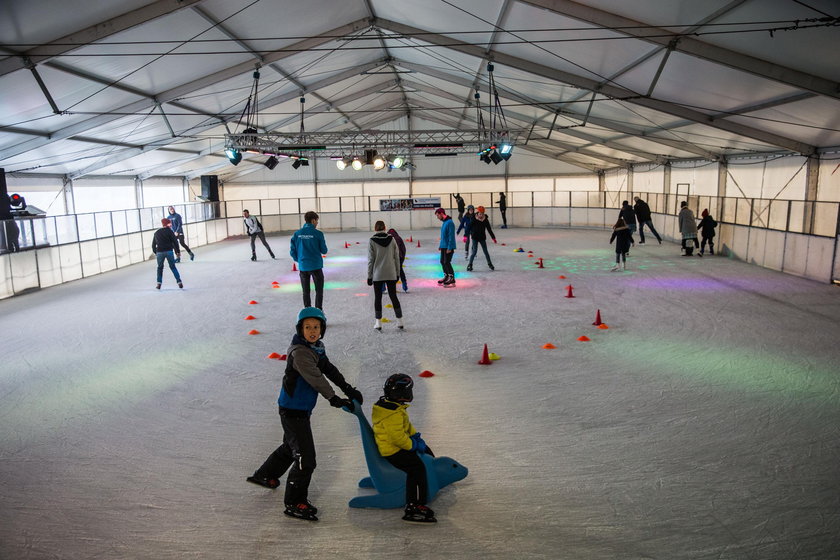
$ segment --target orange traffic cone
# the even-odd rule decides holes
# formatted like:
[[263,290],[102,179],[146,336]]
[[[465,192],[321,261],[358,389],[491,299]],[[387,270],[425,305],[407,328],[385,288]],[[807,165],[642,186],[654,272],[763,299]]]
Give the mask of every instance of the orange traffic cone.
[[256,330],[252,330],[247,333],[250,335],[255,335],[260,334],[260,331]]
[[425,378],[429,377],[433,377],[435,374],[428,370],[425,370],[419,374],[419,377],[423,377]]
[[602,323],[600,311],[599,308],[596,313],[595,323],[594,321],[593,324],[593,325],[598,326],[602,324]]
[[556,349],[556,346],[551,343],[547,343],[542,346],[543,349]]
[[413,236],[409,236],[408,241],[410,243],[414,242],[413,241]]
[[566,276],[562,275],[558,276],[558,279],[566,279]]
[[590,341],[590,339],[584,335],[576,339],[579,341]]
[[345,249],[350,247],[349,243],[345,242],[344,247]]
[[256,318],[254,316],[250,315],[246,317],[245,320],[255,320]]
[[416,247],[419,248],[421,247],[420,239],[419,241],[418,239]]
[[599,327],[597,328],[602,329],[607,329],[609,328],[607,324],[603,323],[597,326]]
[[275,352],[273,352],[266,357],[269,359],[280,359],[281,355]]
[[492,364],[492,362],[489,358],[488,346],[485,343],[483,350],[482,358],[478,362],[478,364],[483,365],[488,365]]
[[539,258],[539,261],[537,267],[542,269],[543,268],[544,268],[543,262],[543,258]]
[[254,300],[252,300],[248,302],[250,303],[248,304],[257,304],[258,302]]
[[293,262],[293,266],[292,271],[295,272],[293,271],[298,271],[297,266],[296,268],[296,263]]
[[573,291],[573,287],[571,284],[567,286],[567,295],[564,297],[569,298],[574,298],[577,296],[574,296]]

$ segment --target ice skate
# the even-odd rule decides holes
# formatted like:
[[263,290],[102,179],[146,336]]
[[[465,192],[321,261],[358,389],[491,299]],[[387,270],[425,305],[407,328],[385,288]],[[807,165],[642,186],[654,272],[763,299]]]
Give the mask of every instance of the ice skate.
[[626,270],[626,262],[622,262],[622,270]]
[[161,288],[161,283],[157,283],[156,285],[156,289],[160,290]]
[[397,325],[398,329],[403,330],[404,328],[404,323],[402,318],[397,318]]
[[177,255],[174,261],[175,263],[179,263],[181,262],[180,255]]
[[181,289],[183,289],[183,284],[180,280],[178,283],[178,287]]
[[262,477],[258,476],[256,474],[246,478],[246,481],[267,488],[272,489],[276,489],[279,485],[279,481],[278,479]]
[[434,511],[424,505],[408,504],[405,509],[405,512],[402,520],[410,522],[427,523],[433,523],[437,522]]
[[191,252],[190,255],[190,260],[193,261],[194,261],[195,257],[195,254]]
[[472,271],[473,269],[472,265],[468,265],[466,269],[468,271]]
[[408,288],[407,283],[403,282],[402,284],[402,288],[404,292],[408,292]]
[[444,288],[445,287],[454,287],[456,282],[454,276],[455,275],[448,275],[448,280],[443,283]]
[[619,269],[619,264],[617,263],[609,270],[612,272],[618,271]]
[[375,319],[375,321],[374,328],[379,331],[383,330],[382,329],[381,319]]
[[306,502],[302,503],[296,504],[287,504],[283,514],[288,516],[306,520],[317,521],[318,519],[316,516],[317,508]]
[[488,262],[488,266],[491,271],[494,270],[495,270],[495,268],[493,264]]
[[446,275],[441,279],[436,282],[440,285],[443,285],[447,280],[448,279],[448,275]]
[[251,257],[251,261],[256,261],[257,259],[255,252]]

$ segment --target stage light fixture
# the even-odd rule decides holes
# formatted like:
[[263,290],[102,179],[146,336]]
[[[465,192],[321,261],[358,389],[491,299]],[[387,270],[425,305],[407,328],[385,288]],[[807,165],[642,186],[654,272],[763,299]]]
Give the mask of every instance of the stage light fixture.
[[386,161],[384,157],[380,155],[376,155],[373,160],[373,164],[374,170],[378,171],[384,168],[386,164]]
[[365,150],[364,154],[365,154],[364,164],[367,165],[373,165],[374,163],[374,158],[375,158],[377,154],[377,150],[373,149],[368,149],[370,150]]
[[396,155],[398,156],[389,155],[387,158],[390,168],[395,168],[399,169],[403,166],[405,162],[405,158],[402,156]]
[[489,165],[491,162],[491,160],[489,156],[485,153],[484,153],[480,155],[480,160]]
[[489,157],[493,162],[496,165],[503,160],[502,156],[496,151],[494,150],[489,156]]
[[509,160],[512,154],[513,145],[507,143],[503,143],[499,149],[499,153],[504,160]]
[[347,168],[348,166],[352,165],[353,161],[350,157],[344,157],[336,161],[336,165],[339,170],[343,170]]
[[357,156],[353,158],[352,164],[352,168],[357,171],[361,170],[363,168],[364,164],[360,157],[358,156]]
[[242,155],[237,149],[233,148],[226,148],[225,152],[231,164],[235,166],[239,164],[242,159]]
[[12,207],[21,207],[21,209],[25,209],[26,205],[24,197],[16,193],[10,196],[10,202]]
[[275,156],[270,156],[264,163],[265,166],[270,170],[272,170],[278,165],[279,161]]

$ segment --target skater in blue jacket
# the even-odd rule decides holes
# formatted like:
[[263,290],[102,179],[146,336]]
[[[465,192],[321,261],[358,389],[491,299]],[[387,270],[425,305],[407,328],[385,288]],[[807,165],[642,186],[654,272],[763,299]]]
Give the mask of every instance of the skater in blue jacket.
[[[321,310],[311,307],[300,310],[295,334],[289,347],[285,371],[278,401],[280,418],[284,433],[283,442],[246,481],[272,489],[279,487],[279,478],[289,469],[284,498],[286,515],[309,520],[316,520],[317,509],[308,500],[308,489],[316,464],[316,453],[310,422],[311,415],[320,394],[334,407],[354,410],[354,400],[362,405],[363,395],[348,383],[338,369],[327,357],[322,339],[326,329],[326,318]],[[346,399],[339,397],[330,383],[334,384],[346,395]]]
[[456,237],[460,234],[462,230],[464,231],[463,240],[465,247],[465,258],[469,258],[470,250],[470,243],[471,225],[475,219],[475,207],[472,205],[468,205],[465,214],[460,219],[460,223],[456,233]]
[[454,252],[456,248],[455,231],[455,227],[451,217],[447,215],[443,208],[436,208],[435,215],[442,223],[440,231],[440,241],[439,245],[440,255],[440,261],[444,277],[437,283],[446,287],[455,285],[454,270],[451,263]]
[[323,265],[323,256],[328,250],[323,233],[317,229],[319,217],[315,211],[309,211],[304,215],[305,225],[293,235],[290,242],[290,256],[298,265],[299,274],[303,295],[303,303],[305,307],[311,307],[310,280],[314,280],[315,288],[315,307],[323,310],[323,288],[324,284]]

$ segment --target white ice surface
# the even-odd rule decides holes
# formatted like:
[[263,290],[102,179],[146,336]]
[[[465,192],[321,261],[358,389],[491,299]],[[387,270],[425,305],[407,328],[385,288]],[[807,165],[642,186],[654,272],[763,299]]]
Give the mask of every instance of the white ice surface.
[[[282,516],[282,490],[265,490],[244,481],[280,441],[281,429],[275,403],[285,362],[265,359],[270,352],[286,353],[301,302],[300,287],[287,255],[288,235],[268,238],[280,259],[250,262],[246,240],[228,241],[196,250],[198,260],[180,264],[186,288],[179,291],[166,269],[163,291],[154,290],[154,264],[150,262],[0,302],[0,558],[200,559],[338,558],[801,559],[840,558],[840,293],[836,288],[719,257],[681,258],[676,244],[649,245],[632,250],[628,272],[609,273],[613,258],[606,231],[514,229],[498,231],[501,245],[491,246],[496,272],[488,271],[481,255],[467,274],[460,246],[456,254],[457,288],[438,288],[437,230],[409,232],[409,294],[401,294],[407,328],[400,333],[392,322],[374,331],[371,289],[364,285],[367,233],[327,233],[326,345],[330,358],[365,395],[368,416],[386,375],[399,371],[414,375],[418,385],[410,416],[437,454],[452,456],[470,469],[470,477],[444,489],[432,504],[440,522],[430,528],[401,523],[399,510],[355,510],[346,506],[366,472],[356,419],[321,400],[312,418],[319,458],[309,496],[321,511],[317,525]],[[502,359],[489,366],[477,365],[484,343]],[[519,246],[544,258],[546,269],[538,269]],[[599,308],[608,331],[591,326]],[[424,369],[437,374],[427,379],[416,377]],[[577,298],[565,298],[570,283]]]

